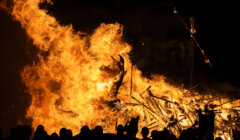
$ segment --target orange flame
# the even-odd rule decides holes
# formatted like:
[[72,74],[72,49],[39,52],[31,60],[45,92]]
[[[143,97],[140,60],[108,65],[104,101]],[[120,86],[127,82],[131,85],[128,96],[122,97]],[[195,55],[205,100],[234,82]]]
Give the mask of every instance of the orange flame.
[[[117,23],[113,24],[102,24],[96,29],[92,35],[74,31],[71,25],[63,26],[58,23],[55,18],[47,14],[45,10],[38,8],[38,4],[44,0],[15,0],[12,15],[19,21],[29,37],[33,40],[34,45],[42,52],[48,52],[47,57],[38,53],[39,62],[32,66],[25,66],[21,73],[22,79],[32,97],[32,102],[25,117],[33,119],[32,126],[35,128],[40,124],[44,125],[48,133],[58,132],[62,126],[73,130],[73,134],[77,134],[83,125],[87,125],[93,128],[98,125],[103,126],[105,132],[115,132],[115,123],[124,124],[132,117],[141,116],[139,124],[139,129],[146,126],[161,130],[171,122],[171,117],[180,120],[178,124],[181,130],[189,128],[198,118],[196,114],[196,110],[203,107],[211,98],[213,104],[219,104],[219,98],[211,95],[200,95],[196,93],[189,94],[187,90],[176,87],[165,82],[165,77],[161,75],[153,75],[151,80],[141,76],[141,72],[134,65],[132,72],[132,95],[129,94],[131,82],[131,63],[128,55],[132,48],[128,43],[122,41],[122,35],[123,27]],[[220,101],[227,104],[217,106],[215,109],[220,109],[223,111],[216,115],[216,123],[215,136],[221,136],[227,139],[231,139],[231,134],[227,131],[222,131],[223,128],[228,129],[232,128],[239,129],[236,124],[228,127],[222,125],[223,120],[227,120],[227,114],[234,116],[239,113],[234,113],[229,109],[240,104],[236,101],[227,103],[231,99],[223,98]],[[173,133],[179,136],[180,132],[173,126],[168,129]],[[115,97],[116,85],[122,77],[123,78],[117,94]],[[145,91],[151,84],[151,90]],[[124,61],[124,66],[121,58],[121,56]]]

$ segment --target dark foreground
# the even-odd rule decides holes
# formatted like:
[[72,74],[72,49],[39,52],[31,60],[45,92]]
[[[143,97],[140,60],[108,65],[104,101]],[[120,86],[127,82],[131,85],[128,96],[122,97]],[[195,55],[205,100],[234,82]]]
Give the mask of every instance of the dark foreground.
[[[124,126],[119,124],[116,128],[117,134],[103,133],[103,128],[100,126],[95,127],[94,129],[90,130],[88,126],[83,126],[81,129],[79,134],[73,136],[71,130],[64,128],[60,129],[59,134],[55,133],[50,135],[44,130],[44,126],[40,125],[37,128],[35,132],[33,132],[32,128],[26,125],[22,126],[18,126],[10,130],[10,136],[5,138],[2,137],[2,133],[0,128],[0,140],[91,140],[89,139],[98,140],[137,140],[136,135],[138,131],[141,131],[142,139],[143,140],[200,140],[214,140],[213,133],[214,131],[214,119],[215,115],[213,111],[202,111],[200,109],[198,113],[199,117],[199,121],[196,121],[194,125],[190,128],[186,130],[182,130],[179,138],[176,138],[176,136],[168,131],[168,128],[171,127],[170,125],[161,131],[153,130],[150,135],[148,127],[144,127],[140,130],[138,130],[138,123],[139,117],[133,118],[132,117],[131,121]],[[240,140],[240,132],[235,130],[234,129],[232,139],[235,140]],[[222,140],[222,138],[218,137],[214,139],[217,140]]]

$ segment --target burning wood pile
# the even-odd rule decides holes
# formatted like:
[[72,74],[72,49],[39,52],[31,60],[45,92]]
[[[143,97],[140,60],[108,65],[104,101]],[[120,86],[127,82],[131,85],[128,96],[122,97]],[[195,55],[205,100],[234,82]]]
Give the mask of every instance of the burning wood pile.
[[[126,107],[133,109],[133,111],[136,106],[142,108],[142,120],[150,130],[161,130],[166,127],[172,134],[179,136],[183,130],[189,129],[189,123],[191,126],[190,128],[206,129],[205,131],[216,133],[215,137],[221,137],[224,139],[231,139],[234,131],[240,131],[239,106],[229,107],[233,104],[239,104],[239,99],[221,99],[221,98],[208,95],[204,96],[195,95],[189,91],[183,93],[184,97],[190,99],[187,104],[180,103],[173,98],[175,97],[170,98],[166,94],[160,97],[154,95],[151,91],[151,84],[147,89],[140,93],[134,95],[139,97],[138,98],[131,96],[133,103],[123,103],[119,99],[117,103],[114,103],[116,108],[120,109]],[[204,121],[213,124],[206,124],[203,127]],[[194,96],[199,96],[195,99]],[[216,126],[212,129],[211,126]],[[205,107],[201,109],[202,105]],[[203,126],[199,126],[200,123]]]

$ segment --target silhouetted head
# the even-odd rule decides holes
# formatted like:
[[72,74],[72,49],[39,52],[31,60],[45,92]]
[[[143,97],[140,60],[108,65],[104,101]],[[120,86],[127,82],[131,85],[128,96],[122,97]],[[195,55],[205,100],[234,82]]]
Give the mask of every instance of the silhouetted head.
[[67,139],[68,135],[68,132],[66,128],[61,128],[60,131],[59,135],[60,133],[60,139]]
[[220,137],[218,137],[214,140],[222,140],[222,138]]
[[118,136],[122,136],[124,134],[124,130],[125,130],[123,126],[124,125],[118,125],[117,128],[117,134]]
[[43,125],[39,125],[36,129],[36,130],[34,134],[34,139],[46,139],[47,135],[48,136],[46,131],[44,129]]
[[19,125],[17,125],[16,130],[16,136],[19,138],[23,139],[24,134],[23,129],[23,127]]
[[58,134],[55,132],[51,134],[51,137],[58,137]]
[[32,130],[30,126],[26,125],[24,125],[23,128],[23,130],[27,138],[30,138],[32,134]]
[[202,109],[201,108],[197,110],[198,115],[199,114],[202,114]]
[[10,130],[10,134],[12,138],[17,137],[16,134],[16,128],[11,128]]
[[173,134],[171,134],[168,139],[169,140],[177,140],[176,136]]
[[151,133],[152,140],[153,139],[157,139],[158,135],[158,131],[157,130],[153,130]]
[[51,140],[58,140],[59,138],[57,133],[52,133],[50,137]]
[[206,105],[208,104],[204,105],[204,110],[206,113],[209,109],[208,110],[208,105]]
[[71,137],[72,137],[72,130],[68,129],[67,132],[68,136]]
[[131,121],[130,121],[128,126],[124,126],[126,127],[127,135],[133,137],[135,137],[138,131],[138,126],[139,116],[135,117],[137,118],[132,118]]
[[81,129],[81,130],[80,134],[83,135],[90,135],[90,130],[88,126],[83,126]]
[[42,125],[38,125],[36,131],[44,131],[44,126]]
[[165,135],[169,136],[170,134],[169,130],[165,127],[163,130],[164,134]]
[[94,130],[93,131],[94,135],[99,136],[103,134],[103,128],[100,126],[96,126]]
[[143,137],[143,138],[147,138],[147,137],[149,133],[149,129],[147,127],[143,127],[141,133]]
[[0,138],[1,140],[3,136],[2,135],[2,129],[0,127]]

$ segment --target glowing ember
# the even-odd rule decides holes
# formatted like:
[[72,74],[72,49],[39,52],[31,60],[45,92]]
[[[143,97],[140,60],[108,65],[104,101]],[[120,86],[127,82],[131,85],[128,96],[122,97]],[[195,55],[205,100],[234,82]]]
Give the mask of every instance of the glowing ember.
[[[153,75],[151,80],[145,78],[141,76],[141,72],[134,65],[132,72],[132,80],[131,79],[131,63],[128,54],[132,49],[130,45],[121,40],[123,27],[117,23],[115,24],[101,24],[91,36],[81,32],[74,32],[71,25],[63,26],[58,23],[55,18],[47,14],[45,10],[40,9],[38,6],[42,0],[15,0],[12,14],[21,24],[30,38],[33,39],[34,44],[42,52],[48,52],[49,55],[45,56],[38,54],[39,62],[32,66],[25,66],[21,73],[22,79],[32,97],[32,101],[31,105],[28,109],[26,117],[33,118],[32,126],[35,128],[40,124],[44,125],[48,133],[58,132],[63,127],[73,130],[73,134],[79,133],[80,128],[85,124],[92,128],[98,125],[103,126],[105,132],[115,132],[115,123],[124,124],[132,117],[140,116],[139,129],[145,126],[154,129],[162,129],[167,126],[172,133],[179,135],[181,130],[191,127],[198,118],[196,111],[200,108],[204,108],[205,104],[217,105],[213,108],[219,113],[216,115],[215,128],[215,136],[221,136],[226,139],[231,139],[231,129],[239,129],[236,120],[238,113],[235,106],[239,105],[239,101],[235,101],[225,98],[220,99],[211,95],[207,95],[201,96],[197,93],[189,93],[187,90],[176,87],[165,82],[164,76],[158,75]],[[130,95],[131,80],[132,84],[132,95]],[[228,115],[231,115],[232,123],[230,121]]]

